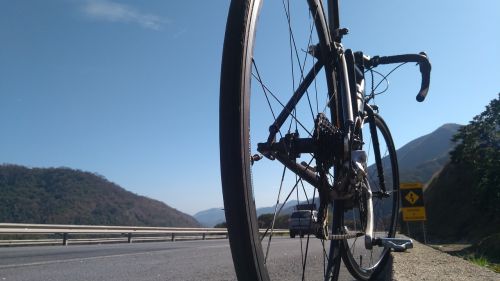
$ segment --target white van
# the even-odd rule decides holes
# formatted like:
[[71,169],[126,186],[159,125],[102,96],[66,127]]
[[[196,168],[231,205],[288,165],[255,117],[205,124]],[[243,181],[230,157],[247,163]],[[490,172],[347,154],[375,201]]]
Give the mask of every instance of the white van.
[[309,234],[315,234],[315,229],[317,229],[317,210],[310,211],[312,210],[297,210],[292,213],[289,219],[289,232],[291,238],[295,238],[296,235],[300,235],[300,237],[304,237],[304,235]]

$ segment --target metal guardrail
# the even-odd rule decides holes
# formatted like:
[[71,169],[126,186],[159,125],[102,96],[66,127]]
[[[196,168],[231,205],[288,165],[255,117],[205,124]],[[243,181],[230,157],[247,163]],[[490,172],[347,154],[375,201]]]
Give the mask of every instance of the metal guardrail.
[[[216,238],[227,238],[227,228],[187,228],[165,227],[116,226],[88,225],[67,225],[45,224],[29,224],[7,223],[0,223],[0,235],[46,235],[57,234],[62,235],[62,239],[10,240],[4,240],[0,239],[0,245],[22,245],[45,244],[57,244],[68,245],[69,235],[119,235],[126,237],[126,242],[130,243],[134,240],[141,241],[152,241],[167,240],[176,241],[177,238],[199,239]],[[77,243],[94,243],[125,242],[125,240],[117,238],[87,238],[83,239],[70,239]],[[273,234],[289,234],[288,230],[280,229],[275,229]],[[266,230],[260,230],[262,234]],[[150,236],[152,235],[162,235],[160,236]]]

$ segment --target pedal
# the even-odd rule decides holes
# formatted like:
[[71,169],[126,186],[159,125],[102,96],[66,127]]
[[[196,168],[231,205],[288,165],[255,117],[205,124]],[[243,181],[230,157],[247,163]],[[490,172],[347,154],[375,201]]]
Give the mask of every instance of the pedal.
[[403,238],[375,238],[373,241],[373,245],[375,245],[383,247],[390,248],[397,252],[403,252],[409,249],[413,248],[413,242],[411,239]]

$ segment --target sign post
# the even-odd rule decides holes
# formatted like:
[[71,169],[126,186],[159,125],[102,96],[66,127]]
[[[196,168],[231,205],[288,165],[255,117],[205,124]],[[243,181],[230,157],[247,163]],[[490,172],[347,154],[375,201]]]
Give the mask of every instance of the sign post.
[[426,220],[426,214],[423,197],[423,184],[416,182],[412,183],[400,183],[400,189],[402,201],[402,207],[403,221],[407,222],[421,221],[422,225],[424,238],[424,242],[426,243],[426,236],[424,223]]

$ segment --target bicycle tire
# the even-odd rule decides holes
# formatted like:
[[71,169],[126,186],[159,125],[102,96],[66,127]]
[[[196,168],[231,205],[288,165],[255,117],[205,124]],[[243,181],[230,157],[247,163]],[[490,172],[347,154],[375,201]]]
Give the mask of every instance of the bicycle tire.
[[[379,145],[379,148],[386,147],[380,151],[386,151],[385,155],[380,156],[380,162],[382,166],[383,176],[379,174],[379,170],[374,163],[368,170],[370,186],[373,194],[380,190],[381,185],[380,181],[382,177],[385,181],[386,191],[391,194],[388,198],[378,197],[374,196],[373,208],[374,216],[374,236],[379,237],[394,237],[396,229],[398,217],[399,197],[399,173],[396,152],[390,132],[384,120],[377,114],[373,113],[369,113],[367,129],[363,136],[370,136],[370,140],[365,140],[365,149],[369,151],[375,147],[372,134],[376,133]],[[390,249],[376,246],[369,250],[363,248],[364,242],[362,236],[360,240],[353,239],[342,241],[341,248],[342,258],[347,268],[352,275],[359,280],[368,280],[377,276],[382,270],[387,262]],[[355,221],[355,217],[356,207],[353,212],[349,213],[344,212],[343,223],[352,215],[351,221]],[[367,265],[363,265],[363,258],[371,257]],[[361,248],[357,252],[359,259],[355,254],[357,248]],[[372,125],[372,129],[367,130]],[[354,226],[358,223],[354,222]]]
[[[256,210],[252,168],[252,148],[250,144],[250,100],[255,37],[257,21],[261,7],[261,0],[232,0],[230,6],[224,43],[221,73],[220,104],[220,151],[221,177],[225,212],[229,239],[234,266],[238,280],[271,280],[273,273],[269,271],[266,262],[267,256],[264,252],[262,243],[260,239]],[[340,264],[339,241],[330,243],[330,248],[326,251],[323,243],[323,260],[328,260],[328,280],[337,280]],[[329,40],[329,34],[322,8],[322,3],[317,0],[309,0],[310,4],[314,5],[322,13],[320,17],[317,12],[312,18],[321,17],[321,26],[314,25],[320,48],[327,49],[326,45]],[[332,70],[327,70],[325,78],[332,74]],[[302,269],[302,276],[304,280],[305,269]],[[309,234],[306,241],[309,246]],[[298,241],[303,242],[301,237]]]

